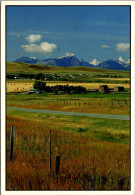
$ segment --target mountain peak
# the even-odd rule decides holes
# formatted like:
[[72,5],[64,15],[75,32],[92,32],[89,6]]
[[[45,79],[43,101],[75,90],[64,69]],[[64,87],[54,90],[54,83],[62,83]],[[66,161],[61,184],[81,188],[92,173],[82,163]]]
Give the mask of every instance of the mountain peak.
[[[39,60],[35,57],[21,57],[13,62],[22,62],[30,64],[35,64],[48,65],[64,67],[82,66],[88,67],[96,67],[93,64],[91,64],[84,60],[82,59],[80,62],[79,59],[73,54],[67,56],[56,58],[50,58],[42,60]],[[101,63],[97,65],[96,68],[100,68],[112,70],[130,70],[130,64],[125,63],[118,60],[116,60],[108,59],[108,60]]]
[[107,69],[112,70],[129,70],[129,69],[126,65],[126,64],[118,60],[116,60],[108,59],[108,60],[103,62],[96,66],[99,68]]

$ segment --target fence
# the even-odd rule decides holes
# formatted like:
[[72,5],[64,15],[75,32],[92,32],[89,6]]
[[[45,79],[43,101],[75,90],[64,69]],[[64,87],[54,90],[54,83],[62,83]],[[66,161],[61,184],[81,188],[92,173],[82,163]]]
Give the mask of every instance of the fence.
[[[14,146],[15,132],[15,127],[13,126],[11,126],[10,139],[10,160],[12,161],[16,160],[14,158]],[[51,174],[52,165],[51,152],[51,131],[49,131],[49,162],[50,176]],[[56,177],[57,175],[58,176],[60,169],[60,156],[56,156],[56,169],[55,173],[56,171]],[[57,181],[58,181],[58,177],[57,176]]]
[[56,104],[65,105],[69,105],[69,106],[71,105],[77,107],[88,107],[93,106],[97,104],[99,107],[102,106],[112,105],[115,106],[129,106],[130,104],[131,103],[127,100],[119,100],[103,101],[89,101],[85,102],[74,99],[70,100],[64,99],[56,99],[52,100],[40,101],[27,102],[23,103],[25,102],[19,102],[16,104],[31,105],[37,105],[46,106],[55,104],[58,105]]

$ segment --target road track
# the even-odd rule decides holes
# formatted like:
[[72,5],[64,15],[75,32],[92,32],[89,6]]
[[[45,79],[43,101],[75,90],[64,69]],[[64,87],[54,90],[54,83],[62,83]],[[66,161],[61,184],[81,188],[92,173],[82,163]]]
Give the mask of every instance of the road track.
[[23,108],[11,107],[7,107],[7,110],[13,110],[17,111],[30,112],[40,113],[51,114],[60,115],[75,116],[89,117],[100,118],[116,119],[121,120],[130,120],[130,116],[128,115],[116,115],[102,114],[88,113],[74,112],[60,111],[48,110],[32,109]]

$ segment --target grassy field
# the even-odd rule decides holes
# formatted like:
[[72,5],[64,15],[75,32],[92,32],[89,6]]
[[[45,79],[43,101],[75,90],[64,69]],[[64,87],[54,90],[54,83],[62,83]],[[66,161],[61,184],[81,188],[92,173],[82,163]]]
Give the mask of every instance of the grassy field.
[[[6,165],[6,189],[9,190],[130,190],[130,121],[126,120],[105,119],[75,116],[69,116],[35,113],[31,113],[12,110],[7,110],[6,131],[7,162]],[[50,74],[56,73],[62,75],[69,74],[78,79],[80,74],[84,74],[83,82],[54,80],[50,81],[45,81],[48,86],[59,85],[70,85],[87,87],[87,94],[67,94],[55,95],[54,93],[32,94],[30,95],[26,92],[33,87],[34,80],[26,79],[21,79],[7,80],[6,87],[6,106],[23,108],[53,110],[75,112],[121,115],[130,115],[130,80],[128,71],[114,71],[99,69],[84,67],[77,67],[67,68],[28,64],[11,62],[7,64],[7,73],[12,74],[27,73],[31,73],[35,74],[39,73]],[[101,84],[107,84],[111,89],[115,86],[124,86],[125,92],[108,93],[90,92],[90,89],[98,89]],[[14,159],[12,162],[9,157],[10,147],[10,132],[11,126],[15,126],[15,136]],[[52,143],[52,169],[50,175],[49,164],[49,131],[51,131]],[[60,155],[60,172],[56,176],[56,156]],[[103,78],[107,76],[109,78]],[[85,76],[87,82],[85,82]],[[99,81],[104,81],[103,83]]]
[[[130,190],[130,121],[125,121],[109,119],[101,119],[73,116],[68,116],[45,114],[21,112],[19,111],[11,111],[7,110],[7,169],[6,167],[7,174],[7,190]],[[80,112],[95,113],[122,114],[129,115],[129,93],[104,94],[98,93],[79,94],[69,95],[56,95],[52,94],[30,95],[24,92],[22,93],[7,93],[7,106],[53,110],[74,111]],[[13,163],[9,158],[10,144],[10,130],[12,125],[15,126],[15,138],[14,159]],[[52,170],[50,176],[49,165],[49,144],[48,137],[49,131],[51,131],[52,139]],[[56,165],[55,163],[57,154],[60,156],[60,171],[58,177],[56,174]],[[118,104],[118,100],[122,104],[127,99],[128,105]],[[112,102],[117,104],[112,105]]]
[[[26,82],[27,81],[21,80],[19,83],[18,80],[14,80],[16,81],[10,81],[10,82],[8,81],[6,85],[6,88],[7,92],[15,92],[28,91],[29,89],[33,88],[34,81],[30,80],[29,80]],[[104,85],[104,83],[81,83],[69,82],[51,81],[47,81],[46,84],[46,86],[64,85],[75,86],[82,86],[86,88],[87,89],[99,89],[100,84],[101,85]],[[110,88],[114,88],[116,86],[120,86],[120,84],[108,84],[109,89]],[[128,89],[130,88],[130,84],[122,84],[121,86],[125,87],[123,88],[128,88]]]
[[7,106],[27,108],[35,109],[56,110],[62,111],[79,112],[89,113],[108,114],[124,115],[128,115],[130,114],[130,110],[129,93],[104,94],[98,93],[79,94],[67,95],[55,95],[51,93],[49,94],[34,95],[34,94],[30,95],[26,93],[8,93],[7,96]]
[[115,75],[116,71],[118,76],[121,75],[125,77],[129,77],[129,71],[120,71],[108,70],[95,68],[83,67],[63,67],[53,66],[43,65],[31,64],[15,62],[7,62],[6,67],[6,72],[9,73],[21,72],[26,73],[38,73],[43,72],[41,73],[51,72],[51,73],[55,71],[55,72],[62,73],[62,72],[65,73],[72,72],[73,74],[76,73],[80,73],[81,71],[81,75],[84,72],[89,72],[89,73],[93,72],[94,75],[98,73],[102,74],[107,73],[107,74],[109,73],[113,75],[114,73]]
[[[117,81],[117,78],[120,78],[119,83],[122,82],[122,83],[126,81],[126,83],[128,83],[130,75],[130,72],[128,71],[119,71],[100,69],[96,68],[84,67],[64,67],[50,66],[31,64],[21,63],[11,62],[7,62],[6,67],[6,73],[11,74],[15,74],[16,76],[21,73],[28,74],[33,74],[42,73],[46,75],[58,74],[59,75],[63,78],[65,78],[65,75],[69,75],[73,78],[70,80],[73,80],[79,82],[79,80],[82,80],[84,83],[85,81],[92,82],[96,82],[95,79],[99,80],[105,77],[108,77],[109,79],[107,79],[110,83],[110,79],[114,82],[115,81]],[[116,78],[114,81],[113,77]],[[124,78],[127,80],[122,80]],[[57,79],[58,80],[60,80],[60,78]],[[56,77],[55,79],[56,81]]]
[[[98,119],[82,117],[73,117],[57,115],[29,113],[16,111],[8,111],[7,116],[7,190],[130,190],[130,135],[129,130],[130,126],[130,122],[110,119]],[[15,137],[14,160],[13,162],[9,160],[10,132],[11,125],[15,125]],[[52,143],[52,170],[51,177],[49,171],[49,139],[48,141],[49,131],[51,131]],[[57,177],[55,171],[56,168],[55,159],[58,154],[61,160],[60,163],[60,171]]]

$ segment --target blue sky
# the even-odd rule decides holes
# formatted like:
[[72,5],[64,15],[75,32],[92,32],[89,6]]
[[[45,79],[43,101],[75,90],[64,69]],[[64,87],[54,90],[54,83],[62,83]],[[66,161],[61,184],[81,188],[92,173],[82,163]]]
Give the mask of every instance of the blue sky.
[[108,59],[120,59],[125,62],[129,61],[130,55],[130,6],[7,6],[6,10],[6,14],[7,56],[7,61],[12,61],[18,58],[23,56],[34,57],[41,59],[59,57],[74,54],[79,60],[83,59],[96,65],[97,64],[104,61]]

